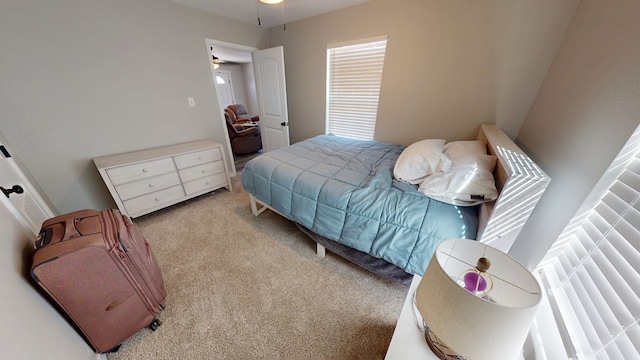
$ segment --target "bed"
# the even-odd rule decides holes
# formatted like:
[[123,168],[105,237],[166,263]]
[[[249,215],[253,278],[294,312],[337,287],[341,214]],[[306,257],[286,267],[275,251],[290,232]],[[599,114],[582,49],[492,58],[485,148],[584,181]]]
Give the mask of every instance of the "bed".
[[[434,144],[430,139],[405,147],[397,144],[348,139],[330,135],[317,136],[281,149],[269,152],[248,162],[242,171],[241,178],[244,189],[249,193],[252,211],[255,216],[269,209],[293,221],[316,242],[318,255],[324,256],[327,249],[379,274],[401,282],[408,282],[413,274],[422,275],[431,256],[439,243],[449,238],[468,238],[487,243],[504,251],[508,251],[549,182],[548,176],[514,143],[496,125],[481,125],[477,138],[482,143],[484,156],[494,159],[489,176],[496,192],[494,197],[481,198],[476,195],[451,201],[423,190],[423,184],[432,183],[441,175],[448,175],[454,167],[453,152],[435,162],[430,160],[427,176],[412,179],[415,162],[407,160],[411,149],[423,149]],[[441,149],[443,141],[436,146],[438,155]],[[400,172],[400,163],[413,166],[404,165],[405,172]]]

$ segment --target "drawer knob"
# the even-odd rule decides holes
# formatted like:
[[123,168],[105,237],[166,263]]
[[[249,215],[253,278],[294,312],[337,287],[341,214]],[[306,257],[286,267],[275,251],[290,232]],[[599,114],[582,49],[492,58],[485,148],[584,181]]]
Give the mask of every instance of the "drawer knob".
[[203,159],[202,156],[198,156],[198,160],[202,160]]
[[142,170],[143,173],[147,173],[148,171],[148,169],[144,168]]
[[158,201],[160,200],[160,197],[154,197],[156,198],[153,200]]
[[153,183],[149,183],[149,185],[148,186],[152,188],[153,186],[154,188],[154,184]]
[[205,171],[207,170],[203,169],[201,171],[203,174],[207,172]]

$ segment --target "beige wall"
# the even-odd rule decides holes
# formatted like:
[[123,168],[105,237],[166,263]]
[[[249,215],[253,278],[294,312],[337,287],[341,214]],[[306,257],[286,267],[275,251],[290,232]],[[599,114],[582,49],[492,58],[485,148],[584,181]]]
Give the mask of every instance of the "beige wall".
[[640,43],[637,38],[640,33],[640,2],[633,0],[583,0],[518,136],[518,140],[534,159],[539,162],[552,179],[550,185],[512,250],[512,254],[531,267],[537,264],[585,199],[640,122]]
[[291,140],[296,142],[324,132],[326,48],[329,43],[389,34],[375,137],[379,140],[407,144],[427,137],[441,137],[449,140],[474,138],[481,123],[498,123],[512,138],[517,134],[576,9],[580,0],[526,0],[514,1],[492,0],[373,0],[364,4],[308,19],[287,24],[286,31],[280,25],[269,29],[270,46],[284,45]]
[[246,63],[242,64],[244,75],[244,82],[245,90],[247,95],[246,104],[248,112],[252,115],[259,115],[259,109],[255,79],[255,75],[253,65],[253,63]]
[[[83,208],[106,208],[114,205],[91,160],[98,156],[207,138],[220,142],[225,142],[225,132],[215,94],[205,39],[210,38],[257,48],[268,47],[267,31],[255,25],[240,22],[183,6],[168,0],[118,0],[100,1],[66,0],[51,1],[47,0],[16,1],[0,0],[0,129],[58,211],[66,212]],[[187,97],[194,97],[197,107],[188,108]]]

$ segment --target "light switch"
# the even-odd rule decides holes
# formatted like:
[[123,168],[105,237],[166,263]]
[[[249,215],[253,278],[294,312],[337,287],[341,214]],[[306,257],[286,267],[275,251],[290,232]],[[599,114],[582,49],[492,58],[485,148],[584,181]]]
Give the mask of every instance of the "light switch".
[[196,106],[195,101],[193,97],[189,97],[187,98],[189,106],[190,107],[194,107]]

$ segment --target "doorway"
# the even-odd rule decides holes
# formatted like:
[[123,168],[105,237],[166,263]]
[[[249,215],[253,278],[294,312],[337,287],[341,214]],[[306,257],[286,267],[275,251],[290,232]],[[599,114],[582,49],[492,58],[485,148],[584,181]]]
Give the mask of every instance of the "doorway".
[[[215,86],[223,123],[223,129],[227,128],[226,122],[224,116],[224,110],[228,105],[235,104],[240,104],[245,105],[250,115],[257,115],[259,111],[253,67],[252,52],[258,49],[246,46],[212,39],[206,39],[207,49],[211,49],[212,54],[217,58],[218,67],[214,69],[213,60],[211,63],[212,73]],[[230,170],[232,175],[236,175],[246,161],[249,156],[245,155],[239,156],[234,155],[232,149],[229,134],[225,132],[226,145],[228,153],[231,157],[231,165]]]

